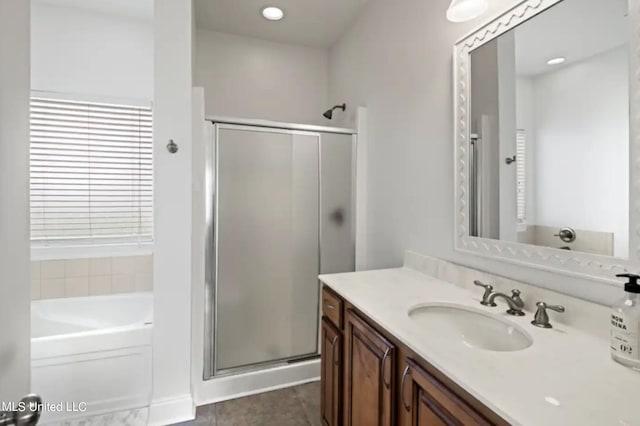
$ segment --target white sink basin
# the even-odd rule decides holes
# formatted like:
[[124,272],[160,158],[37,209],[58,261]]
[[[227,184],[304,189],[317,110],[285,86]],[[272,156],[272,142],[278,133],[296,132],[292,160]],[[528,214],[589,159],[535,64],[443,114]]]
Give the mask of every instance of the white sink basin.
[[530,335],[519,326],[483,311],[459,305],[447,304],[427,304],[413,307],[408,312],[409,318],[428,329],[430,338],[445,339],[449,340],[454,339],[469,347],[500,352],[523,350],[532,345],[533,341]]

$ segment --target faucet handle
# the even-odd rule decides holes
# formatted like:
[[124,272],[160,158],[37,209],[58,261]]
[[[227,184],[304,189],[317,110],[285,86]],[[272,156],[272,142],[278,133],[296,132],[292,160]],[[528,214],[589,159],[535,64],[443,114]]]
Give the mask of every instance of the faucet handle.
[[492,303],[488,302],[489,297],[493,291],[493,286],[489,284],[485,284],[478,280],[476,280],[472,283],[477,286],[481,287],[485,289],[482,299],[481,304],[485,306],[491,306],[493,307],[498,306],[494,303]]
[[565,308],[561,305],[549,305],[544,302],[540,302],[536,305],[539,307],[543,306],[547,308],[546,309],[554,310],[553,311],[561,313],[565,312]]
[[517,289],[513,289],[512,292],[512,299],[518,307],[522,308],[524,307],[524,303],[521,298],[520,295],[521,295],[521,291]]
[[553,311],[561,313],[565,312],[565,308],[560,305],[549,305],[546,303],[541,301],[536,304],[538,308],[535,314],[534,319],[531,323],[535,326],[542,328],[553,328],[549,321],[549,318],[547,313],[547,309],[553,310]]
[[485,284],[482,282],[478,280],[474,280],[474,285],[485,288],[486,289],[493,289],[493,286],[489,284]]

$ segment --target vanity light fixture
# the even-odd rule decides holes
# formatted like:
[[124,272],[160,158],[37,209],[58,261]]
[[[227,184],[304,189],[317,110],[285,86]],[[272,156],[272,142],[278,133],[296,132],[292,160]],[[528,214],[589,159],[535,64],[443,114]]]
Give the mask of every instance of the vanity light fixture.
[[273,6],[267,6],[269,7],[265,7],[262,11],[262,14],[265,19],[272,21],[278,21],[283,19],[284,17],[284,11],[281,9],[277,7]]
[[547,63],[549,65],[558,65],[563,63],[567,60],[566,59],[565,57],[558,57],[548,60]]
[[452,0],[446,15],[448,20],[452,22],[457,23],[468,21],[478,17],[485,13],[488,8],[488,4],[487,0]]

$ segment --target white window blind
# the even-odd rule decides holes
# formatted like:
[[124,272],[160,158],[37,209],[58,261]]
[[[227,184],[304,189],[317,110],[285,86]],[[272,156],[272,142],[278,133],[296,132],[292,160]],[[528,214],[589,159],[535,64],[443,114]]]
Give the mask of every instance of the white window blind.
[[133,106],[31,97],[30,175],[31,239],[44,245],[57,242],[82,243],[125,243],[151,241],[153,230],[152,141],[152,113],[150,108]]
[[518,129],[516,132],[516,170],[517,192],[517,221],[520,223],[526,223],[526,211],[527,207],[526,202],[527,202],[526,191],[526,166],[527,162],[526,155],[526,131]]

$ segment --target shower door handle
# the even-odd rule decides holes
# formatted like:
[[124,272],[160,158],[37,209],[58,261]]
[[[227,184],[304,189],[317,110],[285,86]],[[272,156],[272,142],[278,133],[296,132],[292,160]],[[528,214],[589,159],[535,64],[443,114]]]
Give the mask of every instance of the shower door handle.
[[20,402],[14,405],[10,411],[0,411],[0,426],[33,426],[37,425],[41,414],[42,406],[42,401],[41,397],[35,394],[29,394],[20,400]]

